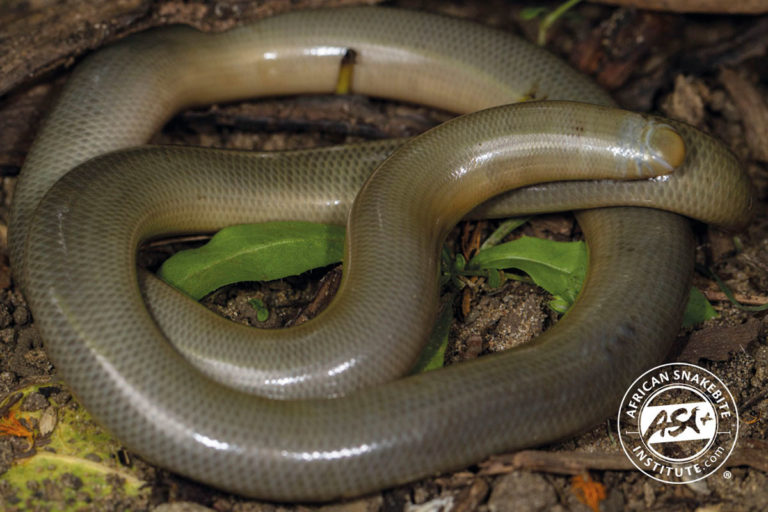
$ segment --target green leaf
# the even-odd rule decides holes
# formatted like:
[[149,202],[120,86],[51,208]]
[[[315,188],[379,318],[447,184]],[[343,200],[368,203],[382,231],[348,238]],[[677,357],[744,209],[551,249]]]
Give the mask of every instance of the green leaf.
[[504,221],[494,230],[482,244],[480,248],[481,250],[487,248],[500,244],[506,236],[530,220],[530,217],[522,217],[518,218],[511,218]]
[[699,289],[695,287],[691,287],[689,298],[683,318],[683,327],[691,327],[710,319],[717,317],[717,313],[710,303]]
[[575,301],[586,274],[587,262],[587,254],[584,242],[560,242],[523,236],[519,239],[482,250],[468,263],[467,267],[471,269],[506,269],[513,268],[521,270],[530,276],[535,283],[569,306]]
[[[158,274],[167,282],[198,300],[219,287],[237,282],[274,280],[338,262],[342,259],[344,246],[344,227],[302,222],[272,222],[261,224],[234,226],[221,230],[205,245],[199,248],[180,252],[167,260]],[[498,270],[513,268],[523,271],[536,283],[556,298],[549,305],[556,311],[563,313],[573,304],[583,283],[587,265],[586,245],[582,242],[558,242],[524,236],[514,241],[483,249],[467,264],[460,255],[451,262],[447,251],[443,250],[444,281],[453,280],[457,288],[462,289],[464,284],[455,273],[445,271],[446,265],[456,272],[482,271],[488,278],[490,286],[497,287],[502,282]],[[416,367],[416,371],[424,371],[442,366],[452,309],[448,307],[442,311],[429,345]],[[700,291],[692,288],[684,319],[684,325],[689,326],[700,323],[718,315]],[[262,301],[255,299],[250,304],[257,310],[258,321],[266,321],[270,313]]]
[[733,293],[727,285],[722,280],[711,268],[697,264],[696,268],[703,273],[714,279],[717,285],[726,296],[733,306],[743,311],[758,312],[764,311],[768,309],[768,303],[753,306],[741,304],[735,297]]
[[561,298],[555,298],[549,302],[549,307],[558,313],[562,314],[566,313],[572,304]]
[[541,22],[539,28],[538,41],[537,41],[540,46],[544,46],[546,43],[546,35],[549,28],[561,17],[569,10],[578,4],[582,0],[567,0],[547,15],[545,17]]
[[181,290],[197,300],[220,287],[237,282],[248,281],[267,281],[300,274],[306,271],[340,261],[343,256],[345,231],[343,227],[305,222],[271,222],[260,224],[233,226],[221,230],[205,245],[196,249],[181,251],[167,260],[160,269],[159,276],[168,283]]
[[[59,402],[57,392],[49,396],[50,406],[36,411],[25,411],[21,409],[22,399],[15,398],[17,393],[25,397],[31,394],[57,390],[59,384],[31,384],[16,390],[0,403],[7,421],[9,415],[25,422],[25,426],[38,425],[38,433],[47,424],[45,439],[36,439],[36,447],[17,459],[2,476],[5,496],[13,497],[19,501],[0,500],[4,510],[55,510],[59,511],[112,510],[117,502],[128,508],[143,501],[133,501],[143,495],[147,499],[150,490],[137,469],[124,466],[118,462],[116,454],[120,449],[121,444],[107,432],[82,408]],[[47,488],[56,489],[53,493],[39,492]],[[26,441],[20,438],[18,446],[25,446]],[[46,421],[46,416],[55,420]]]
[[255,298],[248,301],[249,305],[251,305],[257,313],[257,320],[260,322],[264,322],[268,319],[269,315],[269,311],[262,299]]
[[445,352],[448,344],[450,328],[453,318],[453,309],[452,307],[453,299],[444,301],[438,316],[438,318],[426,346],[425,346],[411,372],[411,374],[416,374],[444,367]]
[[[519,239],[486,249],[482,249],[467,265],[467,269],[484,269],[488,270],[513,268],[521,270],[528,274],[537,285],[543,288],[556,297],[549,304],[552,309],[560,313],[565,313],[572,305],[581,288],[586,274],[587,260],[586,245],[582,242],[560,242],[523,236]],[[688,327],[695,325],[717,316],[716,311],[697,288],[692,287],[683,320],[683,326]]]
[[487,281],[490,288],[498,288],[501,284],[501,272],[497,270],[493,269],[488,269]]
[[453,267],[454,272],[459,273],[465,269],[467,263],[465,257],[460,253],[455,256]]

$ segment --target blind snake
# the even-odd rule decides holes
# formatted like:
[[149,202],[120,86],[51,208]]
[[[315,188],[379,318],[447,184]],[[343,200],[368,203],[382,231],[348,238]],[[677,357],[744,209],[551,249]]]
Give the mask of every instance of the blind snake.
[[[693,243],[684,215],[730,227],[744,226],[751,211],[751,187],[734,156],[717,141],[682,123],[611,109],[611,99],[595,85],[547,53],[505,33],[460,20],[416,12],[367,7],[290,13],[212,36],[176,26],[134,35],[90,56],[77,67],[37,137],[20,176],[14,200],[9,243],[15,275],[29,301],[47,349],[63,377],[86,408],[131,449],[169,469],[231,492],[275,500],[324,500],[367,492],[469,464],[493,453],[552,441],[587,427],[613,411],[622,392],[636,376],[665,355],[679,326],[691,276]],[[393,381],[408,369],[430,327],[436,307],[437,250],[448,229],[478,203],[508,188],[552,182],[518,190],[480,207],[493,216],[589,207],[578,214],[591,253],[587,280],[576,304],[560,322],[530,345],[436,371]],[[216,230],[226,224],[286,219],[344,222],[350,209],[342,287],[330,307],[312,322],[283,331],[262,332],[256,345],[238,337],[247,330],[213,318],[149,276],[143,276],[154,318],[143,303],[135,268],[136,247],[142,240],[163,234]],[[170,147],[139,147],[176,111],[186,106],[258,96],[332,92],[343,53],[355,49],[354,89],[360,93],[430,105],[462,113],[482,111],[455,119],[403,144],[367,179],[374,166],[401,143],[386,142],[270,155]],[[219,327],[229,333],[222,360],[200,347]],[[577,100],[597,105],[551,101],[496,107],[532,96],[549,100]],[[264,360],[262,367],[241,378],[240,360]],[[662,207],[677,214],[649,208],[598,208],[617,205]]]

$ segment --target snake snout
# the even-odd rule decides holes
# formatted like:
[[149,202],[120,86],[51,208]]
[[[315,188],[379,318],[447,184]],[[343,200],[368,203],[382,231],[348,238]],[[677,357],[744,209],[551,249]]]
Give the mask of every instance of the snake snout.
[[623,118],[619,127],[614,152],[628,156],[624,161],[627,165],[626,170],[628,178],[633,179],[655,178],[673,173],[686,160],[686,145],[682,135],[676,128],[657,118],[647,116],[629,115]]
[[680,134],[669,125],[656,123],[650,123],[647,132],[647,149],[649,154],[648,163],[653,171],[659,174],[668,174],[681,165],[685,159],[686,152],[685,143]]

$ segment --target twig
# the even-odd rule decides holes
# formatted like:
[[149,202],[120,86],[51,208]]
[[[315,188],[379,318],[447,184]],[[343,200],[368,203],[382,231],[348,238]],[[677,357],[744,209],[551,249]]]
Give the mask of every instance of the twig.
[[[732,296],[741,304],[761,306],[767,304],[768,304],[768,297],[764,296],[759,296],[740,294],[737,293]],[[722,291],[708,290],[703,290],[703,293],[708,300],[713,301],[729,301],[728,297]]]

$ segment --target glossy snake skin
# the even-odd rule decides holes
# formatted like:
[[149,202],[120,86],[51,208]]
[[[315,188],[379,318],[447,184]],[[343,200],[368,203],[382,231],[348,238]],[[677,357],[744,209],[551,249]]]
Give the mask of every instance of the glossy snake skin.
[[[679,326],[691,273],[693,244],[685,218],[658,210],[633,208],[587,210],[578,215],[591,251],[588,277],[576,306],[554,327],[530,345],[441,370],[393,381],[409,368],[431,326],[436,306],[437,251],[447,230],[478,203],[506,189],[548,181],[639,178],[672,172],[671,176],[622,183],[588,181],[529,188],[490,206],[496,215],[623,204],[655,206],[730,226],[744,225],[749,216],[751,189],[733,156],[716,141],[682,124],[606,108],[565,102],[539,102],[496,108],[452,120],[404,144],[366,180],[371,171],[397,142],[269,155],[179,148],[137,148],[87,161],[110,151],[144,143],[174,111],[185,106],[262,95],[333,91],[341,57],[351,47],[358,53],[353,83],[356,92],[427,104],[463,113],[530,97],[609,104],[608,96],[555,58],[506,34],[459,20],[391,9],[353,8],[284,15],[214,36],[178,27],[136,35],[91,56],[77,68],[37,138],[18,183],[12,218],[10,246],[14,267],[55,365],[85,406],[130,448],[173,471],[233,492],[277,500],[322,500],[362,493],[475,462],[491,453],[552,441],[589,426],[612,412],[629,381],[664,356]],[[142,276],[160,329],[142,301],[135,266],[136,245],[160,234],[214,230],[226,224],[288,218],[342,223],[358,190],[348,219],[343,285],[330,307],[310,324],[281,331],[263,332],[249,355],[242,327],[225,325],[152,278]],[[220,359],[200,348],[221,326],[228,334]],[[244,370],[238,362],[248,358],[265,361],[257,370]],[[218,379],[256,393],[238,391],[201,375],[199,369]],[[163,331],[190,357],[186,360],[169,344]]]

